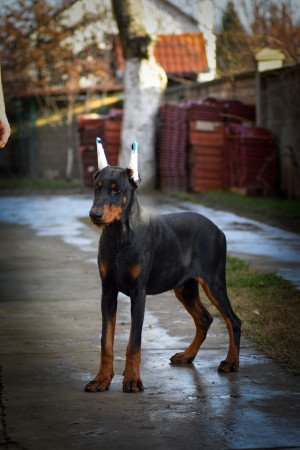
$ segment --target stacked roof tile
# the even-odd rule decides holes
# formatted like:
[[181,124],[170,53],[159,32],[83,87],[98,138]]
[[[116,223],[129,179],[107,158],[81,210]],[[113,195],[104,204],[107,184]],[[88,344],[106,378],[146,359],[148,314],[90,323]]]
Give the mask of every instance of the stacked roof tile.
[[160,187],[164,189],[183,190],[187,189],[187,142],[188,138],[187,117],[187,109],[185,104],[174,105],[167,104],[161,107],[160,116],[160,122],[158,136],[157,156],[158,160],[159,181]]
[[84,185],[91,188],[93,184],[93,175],[97,169],[96,137],[101,137],[107,159],[109,165],[117,165],[120,145],[121,115],[120,111],[116,111],[106,116],[91,115],[79,115],[77,119],[78,125],[80,147],[79,148],[81,156],[82,166],[82,174]]
[[212,190],[221,189],[225,187],[226,179],[224,175],[225,166],[224,155],[224,143],[225,137],[223,125],[219,125],[218,122],[206,121],[202,119],[201,121],[191,121],[189,129],[189,171],[190,187],[193,192],[202,192]]
[[265,130],[254,127],[255,113],[254,107],[235,100],[219,100],[212,98],[208,98],[202,101],[191,101],[178,104],[164,105],[161,110],[160,130],[158,144],[158,159],[159,183],[161,188],[170,189],[185,189],[185,186],[196,192],[200,192],[231,187],[254,188],[261,188],[267,191],[274,190],[278,174],[277,167],[277,151],[275,142],[271,133]]
[[[234,100],[217,100],[210,97],[202,101],[187,101],[176,104],[166,104],[161,107],[157,130],[157,162],[159,185],[162,189],[179,190],[190,189],[195,192],[200,192],[231,187],[249,190],[256,190],[271,191],[275,189],[278,178],[278,157],[276,143],[273,136],[269,131],[249,125],[253,123],[255,111],[253,107]],[[94,173],[97,167],[97,158],[95,140],[96,136],[102,136],[109,165],[117,165],[120,146],[121,123],[122,111],[113,111],[107,116],[98,117],[88,116],[79,116],[78,119],[84,181],[87,186],[92,186]]]
[[262,128],[251,127],[235,124],[230,124],[226,129],[226,139],[225,152],[228,162],[229,184],[235,187],[250,190],[267,192],[272,191],[276,188],[278,177],[278,148],[274,137],[272,133]]

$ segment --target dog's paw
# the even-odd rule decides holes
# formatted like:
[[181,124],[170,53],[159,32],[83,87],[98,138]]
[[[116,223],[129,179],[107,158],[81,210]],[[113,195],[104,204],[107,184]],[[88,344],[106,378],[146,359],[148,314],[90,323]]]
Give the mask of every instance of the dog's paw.
[[85,388],[84,389],[85,392],[103,392],[109,389],[110,384],[113,377],[113,373],[110,377],[104,376],[98,376],[93,380],[86,384]]
[[183,364],[189,364],[193,362],[194,358],[195,357],[189,357],[183,352],[179,353],[177,353],[170,358],[171,365],[172,364],[176,365]]
[[133,380],[128,379],[124,378],[123,383],[123,392],[130,393],[134,393],[142,391],[144,391],[143,383],[142,383],[141,379]]
[[109,383],[100,383],[95,380],[93,380],[86,384],[85,388],[84,386],[84,391],[87,392],[103,392],[109,389]]
[[229,362],[225,360],[222,360],[218,368],[218,371],[221,373],[226,373],[237,372],[238,370],[238,364],[234,362]]

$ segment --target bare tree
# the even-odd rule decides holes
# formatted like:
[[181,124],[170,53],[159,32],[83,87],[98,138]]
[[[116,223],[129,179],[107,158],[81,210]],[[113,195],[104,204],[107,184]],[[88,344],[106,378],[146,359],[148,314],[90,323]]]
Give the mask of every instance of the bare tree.
[[[86,11],[80,16],[70,21],[68,8],[57,8],[54,2],[43,0],[17,0],[12,6],[8,5],[3,9],[0,19],[0,58],[2,62],[3,78],[7,104],[12,97],[25,96],[34,96],[39,103],[40,111],[46,116],[60,111],[52,93],[65,93],[65,116],[53,126],[53,131],[61,132],[61,128],[67,129],[68,143],[66,150],[66,161],[65,174],[67,179],[71,178],[74,154],[73,141],[73,124],[75,100],[80,87],[80,80],[84,78],[93,77],[93,81],[100,86],[102,81],[106,82],[109,75],[108,66],[104,53],[97,45],[96,37],[91,35],[87,38],[82,38],[84,30],[88,24],[93,24],[103,18],[100,14],[94,15]],[[79,51],[74,44],[78,33],[81,37],[82,44]]]
[[298,64],[300,60],[299,46],[300,48],[300,21],[295,11],[298,0],[283,0],[281,3],[274,0],[253,0],[249,2],[241,0],[241,4],[244,14],[248,21],[245,27],[243,25],[232,1],[228,1],[226,8],[223,12],[220,29],[217,39],[217,57],[218,71],[220,75],[232,75],[244,71],[255,70],[255,54],[264,47],[269,47],[279,49],[284,53],[286,58],[285,64]]
[[270,0],[254,0],[252,6],[251,36],[251,42],[253,51],[263,47],[268,47],[279,48],[285,53],[287,61],[288,64],[299,63],[300,59],[299,46],[300,48],[300,22],[293,8],[293,3],[287,0],[280,3]]
[[132,141],[136,140],[139,144],[144,186],[154,186],[155,178],[155,122],[162,95],[167,85],[167,78],[165,72],[155,61],[153,50],[154,38],[148,34],[143,24],[143,8],[141,0],[112,0],[113,11],[118,25],[125,61],[124,89],[125,95],[121,153],[119,162],[122,167],[128,165],[129,149]]

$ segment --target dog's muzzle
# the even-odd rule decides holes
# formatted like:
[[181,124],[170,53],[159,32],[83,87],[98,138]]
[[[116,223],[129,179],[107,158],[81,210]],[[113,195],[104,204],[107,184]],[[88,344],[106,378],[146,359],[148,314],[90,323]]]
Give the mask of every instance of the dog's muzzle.
[[101,221],[103,217],[103,211],[95,210],[90,210],[89,217],[90,215],[91,220],[95,223],[101,223]]

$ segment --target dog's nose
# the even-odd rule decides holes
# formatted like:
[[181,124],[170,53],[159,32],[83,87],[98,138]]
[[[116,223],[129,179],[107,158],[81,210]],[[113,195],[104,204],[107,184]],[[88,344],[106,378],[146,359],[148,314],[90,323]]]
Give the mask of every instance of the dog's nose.
[[99,211],[91,210],[89,214],[91,219],[94,220],[98,220],[102,219],[103,215],[103,211]]

